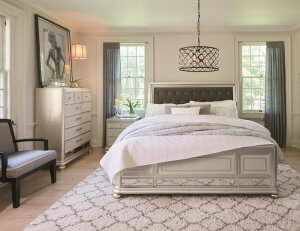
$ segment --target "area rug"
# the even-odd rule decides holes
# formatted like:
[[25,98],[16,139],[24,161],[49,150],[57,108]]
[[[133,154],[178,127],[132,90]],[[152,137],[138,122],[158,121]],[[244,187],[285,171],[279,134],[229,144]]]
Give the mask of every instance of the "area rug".
[[24,229],[27,231],[52,231],[56,230],[75,231],[91,231],[100,230],[123,231],[135,231],[139,230],[156,231],[175,231],[184,230],[193,231],[242,230],[266,230],[270,231],[283,230],[300,230],[300,175],[297,171],[286,165],[279,165],[278,186],[280,198],[274,199],[268,196],[213,196],[209,195],[179,196],[125,196],[115,200],[111,194],[111,185],[104,171],[100,168],[95,171],[51,207],[38,217],[29,225]]

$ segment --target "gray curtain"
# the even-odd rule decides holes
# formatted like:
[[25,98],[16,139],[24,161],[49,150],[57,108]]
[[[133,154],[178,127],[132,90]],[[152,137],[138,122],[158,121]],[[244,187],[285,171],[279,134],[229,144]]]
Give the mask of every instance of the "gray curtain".
[[104,123],[103,136],[103,145],[106,146],[106,119],[115,115],[114,108],[114,99],[119,97],[121,84],[120,68],[121,70],[120,61],[120,43],[104,43],[103,46],[103,95],[103,100],[104,104],[103,107],[104,117],[103,125]]
[[272,136],[278,143],[282,147],[286,147],[286,84],[285,57],[285,53],[284,42],[267,42],[266,59],[266,93],[265,116],[265,125],[270,131]]

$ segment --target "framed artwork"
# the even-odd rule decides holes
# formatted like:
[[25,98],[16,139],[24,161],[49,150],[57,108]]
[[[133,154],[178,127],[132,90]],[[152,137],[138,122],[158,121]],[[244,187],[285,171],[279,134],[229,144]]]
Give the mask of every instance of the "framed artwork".
[[38,15],[35,15],[36,38],[37,48],[37,57],[39,77],[39,83],[40,87],[48,87],[46,86],[61,87],[66,86],[68,81],[71,76],[72,65],[71,52],[70,30]]

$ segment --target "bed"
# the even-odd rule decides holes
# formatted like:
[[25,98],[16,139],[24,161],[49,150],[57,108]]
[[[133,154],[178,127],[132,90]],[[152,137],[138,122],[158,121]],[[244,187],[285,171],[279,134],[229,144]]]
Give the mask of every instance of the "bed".
[[[168,161],[164,160],[159,163],[152,164],[122,169],[114,177],[114,184],[113,195],[117,198],[124,194],[269,194],[275,198],[278,194],[276,187],[278,148],[275,143],[266,142],[262,144],[236,148],[215,153],[172,161]],[[183,104],[192,101],[202,102],[211,101],[236,100],[236,90],[234,84],[207,84],[165,83],[151,83],[149,91],[149,101],[156,104],[163,104],[168,103]],[[114,157],[104,160],[100,162],[107,168],[113,161],[121,163],[122,155],[118,158]]]

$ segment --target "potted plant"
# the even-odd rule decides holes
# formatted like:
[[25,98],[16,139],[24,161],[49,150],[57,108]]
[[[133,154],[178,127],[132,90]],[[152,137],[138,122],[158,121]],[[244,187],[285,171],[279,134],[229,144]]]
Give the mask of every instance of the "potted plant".
[[70,87],[73,88],[79,88],[80,87],[80,83],[81,79],[76,79],[78,80],[70,80]]
[[134,103],[134,101],[130,99],[126,99],[124,104],[127,108],[128,106],[129,112],[130,115],[134,115],[135,114],[135,110],[138,105],[140,104],[139,101],[135,101]]

